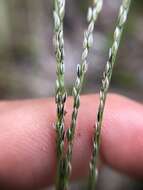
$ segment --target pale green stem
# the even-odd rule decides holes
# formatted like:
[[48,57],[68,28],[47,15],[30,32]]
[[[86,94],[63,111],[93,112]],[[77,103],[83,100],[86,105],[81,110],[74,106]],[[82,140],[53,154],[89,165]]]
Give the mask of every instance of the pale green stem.
[[64,146],[64,121],[65,107],[65,103],[67,98],[67,94],[65,90],[64,79],[64,66],[65,68],[64,61],[64,46],[63,27],[63,22],[65,11],[65,0],[54,0],[54,41],[56,60],[57,74],[56,87],[56,92],[55,99],[57,106],[57,118],[55,126],[56,127],[57,137],[56,141],[57,145],[57,174],[56,189],[59,190],[63,190],[63,166]]
[[117,24],[114,34],[114,37],[113,44],[109,51],[109,57],[106,65],[105,70],[103,74],[102,84],[100,92],[100,101],[98,110],[97,115],[95,127],[95,131],[93,141],[93,147],[92,158],[90,164],[89,184],[88,189],[91,190],[95,190],[97,179],[97,164],[99,152],[100,144],[101,129],[102,127],[103,116],[105,105],[107,95],[111,79],[115,62],[116,57],[119,47],[124,27],[126,22],[129,9],[131,2],[131,0],[123,0],[120,9]]
[[84,79],[87,69],[87,60],[89,52],[89,50],[92,46],[93,42],[93,32],[95,24],[95,23],[102,8],[103,0],[94,0],[93,2],[93,6],[88,9],[87,22],[88,20],[88,28],[85,32],[84,34],[83,49],[82,58],[81,64],[78,64],[77,67],[77,76],[75,84],[73,88],[73,95],[74,101],[73,106],[72,119],[70,127],[67,132],[67,142],[68,142],[66,155],[64,161],[64,169],[65,167],[64,176],[64,183],[65,181],[64,190],[68,189],[69,178],[71,174],[71,169],[72,169],[71,165],[72,153],[73,142],[76,125],[76,122],[79,108],[80,104],[80,95],[82,88]]

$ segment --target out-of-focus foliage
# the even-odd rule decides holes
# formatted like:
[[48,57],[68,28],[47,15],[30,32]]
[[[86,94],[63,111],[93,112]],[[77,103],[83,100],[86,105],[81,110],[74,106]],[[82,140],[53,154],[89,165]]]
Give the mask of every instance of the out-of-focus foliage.
[[[0,98],[22,98],[48,96],[54,94],[55,66],[55,61],[53,57],[52,36],[52,1],[36,0],[0,0]],[[141,98],[143,94],[143,70],[142,61],[143,57],[142,52],[143,43],[142,22],[142,12],[143,2],[140,0],[136,0],[133,4],[128,24],[122,43],[118,57],[117,65],[114,74],[112,82],[112,90],[123,93],[136,98]],[[111,38],[115,24],[115,20],[119,5],[121,1],[117,0],[113,1],[107,0],[104,4],[104,8],[97,24],[94,36],[94,46],[90,53],[90,57],[89,59],[90,65],[87,78],[87,83],[84,87],[84,92],[94,92],[98,89],[100,82],[100,76],[106,61],[109,43],[111,45]],[[80,60],[83,30],[86,25],[86,18],[85,20],[87,5],[91,1],[81,0],[77,1],[69,0],[67,3],[65,25],[66,66],[67,87],[70,91],[75,75],[75,66]]]

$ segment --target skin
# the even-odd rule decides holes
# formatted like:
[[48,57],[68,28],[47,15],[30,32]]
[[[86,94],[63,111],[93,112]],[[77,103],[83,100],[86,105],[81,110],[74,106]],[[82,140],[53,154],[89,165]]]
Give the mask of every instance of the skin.
[[[19,101],[5,101],[0,103],[0,189],[36,189],[50,185],[54,183],[54,179],[56,168],[55,140],[56,136],[54,125],[56,117],[56,108],[53,97],[49,99],[43,99]],[[117,170],[133,177],[143,179],[143,105],[121,96],[110,94],[107,99],[101,138],[101,158],[102,162]],[[93,134],[94,128],[95,117],[98,104],[98,95],[89,95],[81,97],[81,105],[78,119],[76,132],[74,141],[73,156],[72,165],[73,163],[73,171],[72,178],[73,180],[85,177],[88,173],[88,164],[90,157],[92,146],[91,138]],[[72,99],[69,97],[66,107],[67,112],[65,120],[66,127],[69,127],[72,107]]]

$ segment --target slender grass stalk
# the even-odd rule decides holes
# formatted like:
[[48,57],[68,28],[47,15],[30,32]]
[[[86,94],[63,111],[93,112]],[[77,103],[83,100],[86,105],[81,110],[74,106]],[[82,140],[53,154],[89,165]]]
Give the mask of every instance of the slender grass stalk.
[[67,131],[67,141],[68,143],[66,155],[64,161],[64,182],[64,186],[63,190],[69,189],[68,188],[69,178],[70,176],[72,167],[71,166],[72,153],[73,141],[76,126],[76,122],[79,108],[80,104],[80,93],[82,89],[84,79],[86,71],[87,71],[87,59],[89,51],[93,43],[93,32],[95,24],[95,23],[102,8],[103,0],[94,0],[93,2],[93,6],[91,7],[89,7],[87,17],[88,24],[88,28],[85,32],[84,34],[83,49],[82,58],[81,64],[78,64],[77,67],[77,76],[75,84],[73,88],[73,96],[74,100],[73,107],[72,118],[70,127]]
[[113,71],[113,68],[115,63],[116,57],[119,47],[122,35],[125,24],[126,23],[130,5],[131,4],[131,0],[123,0],[120,9],[117,24],[114,34],[114,37],[113,44],[109,51],[109,57],[103,75],[102,83],[100,91],[100,101],[97,115],[97,119],[95,127],[95,132],[93,142],[93,147],[92,158],[90,164],[89,184],[88,189],[91,190],[95,190],[97,178],[97,163],[99,152],[100,142],[100,138],[101,130],[102,126],[103,116],[105,105],[107,95],[110,84],[111,79]]
[[55,101],[57,105],[57,114],[56,127],[57,137],[56,141],[57,145],[57,174],[56,189],[59,190],[63,190],[63,179],[62,175],[63,169],[63,164],[64,145],[64,138],[65,134],[64,129],[64,119],[65,107],[65,103],[67,98],[67,94],[65,89],[64,80],[64,66],[65,68],[64,61],[64,46],[63,27],[63,23],[65,12],[65,0],[54,0],[54,13],[53,11],[54,19],[54,41],[56,60],[56,68],[57,77],[56,84],[56,90]]

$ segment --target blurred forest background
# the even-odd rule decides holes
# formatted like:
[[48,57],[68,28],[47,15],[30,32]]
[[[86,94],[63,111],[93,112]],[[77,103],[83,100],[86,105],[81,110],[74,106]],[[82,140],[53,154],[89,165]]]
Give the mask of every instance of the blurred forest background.
[[[52,1],[48,0],[0,0],[0,99],[15,99],[45,97],[54,95],[55,85],[55,64],[54,51],[52,41],[53,31],[52,8]],[[127,26],[125,30],[117,60],[116,68],[115,68],[111,87],[110,91],[119,93],[143,102],[143,0],[135,0],[133,2]],[[107,59],[108,53],[108,49],[112,41],[112,36],[116,21],[117,15],[121,0],[105,0],[103,10],[96,25],[96,28],[94,34],[94,46],[90,52],[89,61],[89,68],[86,81],[84,87],[83,93],[93,93],[98,92],[103,69]],[[86,18],[87,6],[92,0],[67,0],[65,24],[65,48],[66,80],[66,84],[69,92],[71,92],[72,85],[74,81],[76,72],[76,64],[80,62],[80,57],[82,48],[83,31],[86,27]],[[102,190],[123,189],[143,189],[142,183],[140,183],[122,176],[110,170],[105,168],[101,175],[102,181],[99,185]]]

